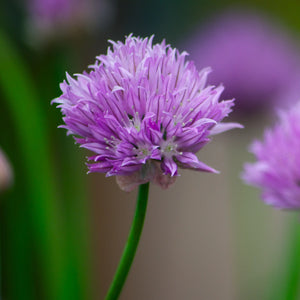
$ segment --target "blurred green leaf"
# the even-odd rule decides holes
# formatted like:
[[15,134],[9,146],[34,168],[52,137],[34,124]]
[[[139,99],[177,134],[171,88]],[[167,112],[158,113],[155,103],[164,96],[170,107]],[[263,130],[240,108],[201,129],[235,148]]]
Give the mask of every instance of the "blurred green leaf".
[[32,226],[37,244],[39,257],[38,258],[41,262],[45,284],[45,293],[46,299],[72,299],[72,286],[64,283],[68,282],[66,251],[65,240],[60,209],[58,205],[60,198],[57,192],[49,147],[48,133],[46,121],[46,117],[41,109],[34,85],[24,63],[19,56],[4,34],[0,31],[0,63],[2,70],[0,77],[0,84],[17,131],[17,139],[18,143],[15,147],[19,147],[23,158],[23,165],[26,176],[25,180],[30,200],[30,205],[29,209],[30,213]]

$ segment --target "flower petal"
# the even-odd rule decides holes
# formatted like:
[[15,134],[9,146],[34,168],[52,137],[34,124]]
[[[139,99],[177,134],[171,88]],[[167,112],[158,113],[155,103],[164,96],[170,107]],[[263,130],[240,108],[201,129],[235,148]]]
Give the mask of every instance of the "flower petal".
[[193,170],[208,172],[214,173],[218,173],[220,172],[212,168],[200,161],[198,159],[196,155],[192,153],[188,152],[183,152],[183,153],[177,156],[176,155],[176,159],[180,164],[178,165],[182,168],[195,169]]
[[176,176],[177,174],[177,165],[172,158],[164,158],[163,162],[161,163],[161,167],[165,174],[170,174],[172,176]]
[[219,123],[213,127],[210,131],[210,135],[215,135],[232,129],[237,128],[244,128],[244,126],[238,123]]

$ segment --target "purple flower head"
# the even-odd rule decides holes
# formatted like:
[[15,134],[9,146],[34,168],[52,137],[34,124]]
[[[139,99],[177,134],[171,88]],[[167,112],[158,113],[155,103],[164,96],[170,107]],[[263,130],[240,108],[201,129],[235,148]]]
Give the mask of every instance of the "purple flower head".
[[275,102],[282,101],[282,94],[286,94],[289,89],[294,89],[295,81],[299,82],[300,74],[300,62],[299,51],[285,31],[272,23],[254,13],[246,11],[230,11],[218,17],[216,21],[209,23],[205,29],[193,35],[191,40],[185,45],[198,67],[209,65],[214,71],[210,79],[210,83],[215,84],[221,82],[227,87],[224,96],[230,98],[234,96],[236,100],[236,107],[237,111],[246,114],[253,112],[272,106]]
[[300,117],[300,101],[297,105],[286,111],[281,111],[279,115],[280,120],[273,128],[265,131],[264,137],[264,141],[254,141],[250,149],[252,153],[256,156],[257,162],[245,164],[244,171],[242,175],[243,179],[249,184],[256,186],[262,189],[262,197],[265,203],[269,204],[281,209],[300,209]]
[[153,37],[143,39],[129,35],[124,43],[110,41],[112,48],[108,48],[107,55],[99,55],[94,65],[90,66],[92,70],[88,73],[78,74],[75,80],[67,74],[68,82],[64,81],[60,86],[63,93],[60,97],[54,100],[63,113],[65,125],[61,126],[67,129],[69,134],[75,135],[75,139],[81,146],[94,152],[96,154],[88,159],[94,162],[88,165],[90,172],[100,172],[105,173],[109,176],[118,175],[117,181],[124,190],[132,190],[137,184],[152,181],[166,188],[172,183],[178,174],[178,167],[209,172],[216,172],[214,169],[199,161],[195,154],[205,145],[209,142],[209,135],[242,126],[235,123],[223,124],[219,122],[229,114],[234,100],[218,101],[224,86],[206,86],[206,79],[210,69],[206,68],[198,72],[192,62],[185,60],[186,52],[181,53],[163,42],[159,44],[152,45]]

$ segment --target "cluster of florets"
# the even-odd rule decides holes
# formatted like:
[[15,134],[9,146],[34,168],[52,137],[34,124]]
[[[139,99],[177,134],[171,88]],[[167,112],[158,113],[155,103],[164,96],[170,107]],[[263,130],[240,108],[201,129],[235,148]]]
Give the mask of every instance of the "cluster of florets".
[[246,182],[262,189],[262,198],[268,204],[283,209],[300,209],[300,117],[300,103],[287,111],[283,111],[279,113],[280,121],[273,128],[265,131],[264,137],[264,141],[255,141],[252,145],[250,150],[256,156],[257,162],[251,164],[249,163],[245,165],[245,170],[243,176]]
[[[127,190],[134,188],[136,184],[153,181],[165,187],[174,181],[174,177],[178,175],[178,167],[210,172],[216,172],[214,169],[199,161],[195,154],[210,141],[209,136],[241,125],[234,123],[223,124],[219,122],[230,113],[234,100],[219,101],[224,86],[206,86],[206,78],[211,69],[207,68],[198,72],[193,62],[185,60],[187,52],[180,53],[177,49],[173,49],[163,41],[161,44],[152,45],[153,37],[142,39],[131,35],[126,38],[125,43],[111,41],[112,49],[108,48],[107,54],[98,56],[89,73],[77,74],[76,80],[67,74],[68,82],[64,81],[61,85],[62,95],[53,101],[58,103],[64,116],[65,125],[61,126],[67,129],[69,134],[74,135],[76,140],[81,146],[94,152],[96,154],[88,159],[94,162],[88,165],[90,172],[104,172],[107,176],[118,175],[119,183]],[[128,187],[129,182],[135,182]]]

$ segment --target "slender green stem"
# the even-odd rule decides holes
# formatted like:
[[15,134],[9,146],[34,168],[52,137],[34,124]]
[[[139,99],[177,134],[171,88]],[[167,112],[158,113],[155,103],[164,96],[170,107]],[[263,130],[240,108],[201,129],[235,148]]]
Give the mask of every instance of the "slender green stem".
[[288,252],[286,254],[286,267],[287,267],[285,272],[281,272],[281,275],[279,279],[280,283],[278,288],[274,291],[275,295],[272,294],[272,298],[271,296],[270,299],[286,300],[295,300],[299,299],[300,285],[300,236],[299,215],[294,216],[295,219],[291,218],[290,231],[290,240],[288,248]]
[[135,214],[130,231],[127,242],[125,247],[118,267],[111,285],[107,294],[105,300],[114,300],[118,299],[128,274],[133,261],[140,238],[144,223],[148,199],[149,183],[145,183],[147,184],[140,185],[138,194]]
[[[281,299],[292,300],[294,300],[299,299],[300,277],[300,231],[299,224],[293,224],[292,241],[290,256],[290,261],[288,266],[289,268],[289,272],[287,280],[287,286],[286,297]],[[297,223],[299,223],[298,217],[297,219]]]
[[[291,216],[289,226],[289,231],[286,251],[284,252],[283,259],[278,261],[277,271],[278,271],[275,275],[273,284],[270,285],[270,289],[268,299],[273,300],[298,300],[300,295],[300,236],[299,215],[294,215],[296,216]],[[292,214],[291,212],[288,214]]]

